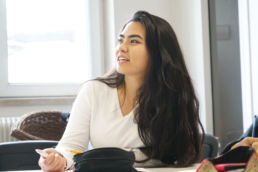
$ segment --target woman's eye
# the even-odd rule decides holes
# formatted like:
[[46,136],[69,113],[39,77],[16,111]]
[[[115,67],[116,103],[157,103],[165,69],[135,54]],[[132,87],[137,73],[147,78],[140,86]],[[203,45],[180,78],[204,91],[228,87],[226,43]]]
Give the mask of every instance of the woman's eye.
[[117,42],[121,44],[123,41],[124,40],[120,38],[116,41],[119,41]]
[[139,43],[139,41],[137,40],[131,40],[131,43]]

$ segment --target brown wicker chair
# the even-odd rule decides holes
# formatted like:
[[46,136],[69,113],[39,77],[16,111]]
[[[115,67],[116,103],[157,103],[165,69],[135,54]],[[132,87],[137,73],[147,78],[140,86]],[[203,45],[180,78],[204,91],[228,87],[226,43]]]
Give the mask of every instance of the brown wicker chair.
[[40,111],[42,112],[37,112],[23,115],[17,122],[13,127],[11,131],[11,136],[21,140],[60,140],[62,136],[66,126],[66,122],[62,119],[62,112],[56,111]]

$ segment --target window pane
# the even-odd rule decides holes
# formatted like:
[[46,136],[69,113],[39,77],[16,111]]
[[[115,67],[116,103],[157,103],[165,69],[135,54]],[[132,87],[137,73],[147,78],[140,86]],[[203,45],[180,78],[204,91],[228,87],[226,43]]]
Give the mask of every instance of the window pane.
[[87,20],[87,5],[85,0],[6,0],[7,6],[7,20],[8,42],[8,79],[9,83],[79,83],[85,81],[89,76],[89,68],[90,64],[89,59],[88,41],[87,39],[88,29],[86,23],[90,23]]

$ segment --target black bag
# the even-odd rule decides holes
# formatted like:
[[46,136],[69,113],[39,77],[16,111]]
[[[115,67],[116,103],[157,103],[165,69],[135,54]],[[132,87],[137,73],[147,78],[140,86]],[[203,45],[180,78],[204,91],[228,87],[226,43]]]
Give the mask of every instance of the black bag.
[[74,156],[75,165],[75,169],[74,172],[137,172],[137,171],[133,166],[135,159],[134,153],[123,150],[119,148],[97,148]]

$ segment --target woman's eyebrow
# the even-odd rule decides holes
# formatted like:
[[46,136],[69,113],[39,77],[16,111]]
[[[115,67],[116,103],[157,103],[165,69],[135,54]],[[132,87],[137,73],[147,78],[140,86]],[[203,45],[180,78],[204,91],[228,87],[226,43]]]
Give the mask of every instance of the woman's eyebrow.
[[[132,38],[136,37],[143,40],[143,37],[139,36],[141,35],[136,34],[135,34],[128,35],[128,38]],[[126,37],[122,34],[121,34],[118,36],[124,38]]]

